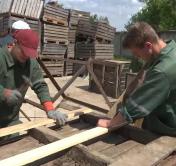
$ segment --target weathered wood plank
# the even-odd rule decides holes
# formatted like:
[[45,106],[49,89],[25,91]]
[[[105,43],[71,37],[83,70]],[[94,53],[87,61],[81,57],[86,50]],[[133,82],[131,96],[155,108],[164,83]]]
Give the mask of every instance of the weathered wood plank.
[[20,15],[22,15],[22,10],[24,3],[25,0],[21,0],[17,14],[18,13]]
[[42,1],[41,0],[39,10],[38,11],[36,19],[37,17],[39,20],[43,6],[44,2]]
[[163,136],[152,142],[142,147],[141,146],[137,148],[132,149],[116,158],[116,162],[114,162],[111,166],[123,165],[134,166],[142,166],[140,165],[147,166],[156,165],[160,161],[164,158],[165,158],[169,155],[174,151],[176,150],[176,138],[173,137]]

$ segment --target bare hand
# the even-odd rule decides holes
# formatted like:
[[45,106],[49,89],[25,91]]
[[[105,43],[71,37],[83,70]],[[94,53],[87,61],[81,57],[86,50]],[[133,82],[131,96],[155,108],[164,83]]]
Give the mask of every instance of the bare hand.
[[99,119],[97,125],[97,126],[106,128],[110,127],[110,123],[112,121],[108,119]]

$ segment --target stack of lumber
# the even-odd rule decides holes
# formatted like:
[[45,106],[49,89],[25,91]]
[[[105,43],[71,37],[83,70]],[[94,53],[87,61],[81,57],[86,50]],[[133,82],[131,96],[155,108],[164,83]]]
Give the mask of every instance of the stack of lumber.
[[41,0],[29,0],[31,1],[25,0],[0,0],[0,14],[8,13],[12,13],[10,14],[15,15],[21,17],[25,17],[33,19],[39,19],[40,17],[44,2]]
[[106,44],[90,43],[86,44],[84,43],[77,43],[76,46],[76,50],[77,52],[76,57],[79,58],[83,58],[88,59],[90,56],[95,58],[98,59],[113,59],[113,44]]
[[[67,53],[68,41],[68,19],[69,11],[60,7],[47,4],[48,5],[44,6],[43,18],[42,37],[42,57],[40,58],[51,57],[49,58],[48,58],[48,62],[47,62],[46,58],[44,62],[49,64],[51,65],[47,65],[48,70],[49,70],[52,75],[63,75],[64,71],[64,59]],[[50,58],[54,59],[52,58],[57,57],[57,64],[54,60],[50,60]],[[58,69],[56,67],[57,65]],[[52,65],[53,62],[53,67]]]
[[[121,95],[121,93],[125,90],[126,80],[126,73],[129,72],[130,62],[128,61],[124,61],[106,60],[107,61],[94,60],[93,65],[93,70],[95,74],[103,88],[106,94],[111,97],[116,98]],[[98,88],[95,82],[91,77],[89,83],[89,88],[91,91],[100,93]]]

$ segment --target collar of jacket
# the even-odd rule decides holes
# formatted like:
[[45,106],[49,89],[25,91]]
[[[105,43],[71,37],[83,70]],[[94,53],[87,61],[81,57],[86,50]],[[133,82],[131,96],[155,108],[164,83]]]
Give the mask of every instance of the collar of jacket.
[[3,46],[4,56],[5,54],[5,59],[9,68],[15,65],[14,59],[6,46],[4,48]]
[[174,40],[169,40],[171,41],[165,42],[167,43],[166,47],[165,47],[161,50],[160,54],[151,60],[149,60],[151,61],[147,63],[147,67],[146,68],[150,67],[158,63],[163,57],[164,56],[168,56],[166,55],[170,53],[169,52],[176,48],[176,44]]

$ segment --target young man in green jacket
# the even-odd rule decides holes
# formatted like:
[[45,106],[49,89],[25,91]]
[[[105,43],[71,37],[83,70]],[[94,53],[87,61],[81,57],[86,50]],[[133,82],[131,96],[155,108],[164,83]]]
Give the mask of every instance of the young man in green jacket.
[[0,108],[0,128],[10,126],[19,123],[19,110],[22,103],[25,95],[28,89],[22,89],[20,92],[19,90],[24,84],[23,76],[28,77],[32,84],[32,88],[35,92],[40,100],[41,104],[45,107],[46,113],[48,117],[56,120],[60,125],[64,125],[66,121],[67,117],[66,115],[60,112],[55,110],[49,92],[47,85],[44,80],[41,70],[36,59],[37,55],[37,50],[39,42],[38,35],[34,31],[30,30],[18,30],[13,34],[14,42],[0,49]]
[[153,132],[158,134],[176,136],[176,43],[173,41],[166,43],[160,38],[152,27],[148,24],[144,22],[138,22],[130,27],[125,38],[123,42],[123,47],[130,50],[135,56],[144,60],[147,64],[145,70],[145,75],[142,84],[133,91],[124,102],[121,108],[117,112],[116,116],[112,120],[100,119],[98,122],[98,126],[107,127],[111,127],[120,124],[124,122],[133,122],[137,119],[144,118],[142,126],[145,129]]

